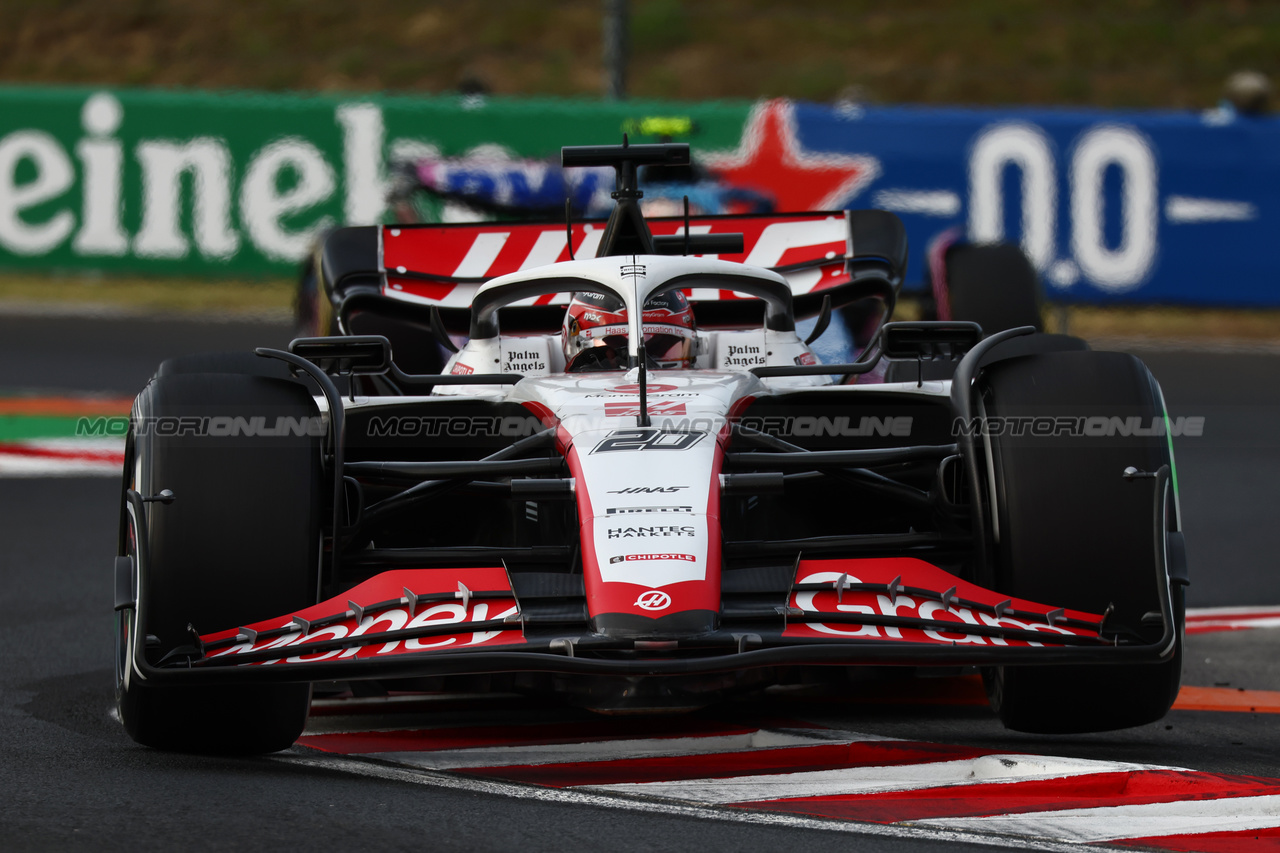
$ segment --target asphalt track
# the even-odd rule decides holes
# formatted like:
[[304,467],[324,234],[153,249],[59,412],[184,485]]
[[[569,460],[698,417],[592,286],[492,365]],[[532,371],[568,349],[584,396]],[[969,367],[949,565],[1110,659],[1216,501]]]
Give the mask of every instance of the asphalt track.
[[[0,848],[8,850],[244,850],[300,846],[459,850],[878,850],[989,849],[989,845],[949,830],[822,821],[782,809],[710,808],[715,792],[614,790],[607,797],[512,772],[440,772],[438,759],[387,752],[368,760],[368,746],[333,740],[333,733],[446,725],[488,731],[486,768],[537,726],[602,729],[598,741],[626,753],[627,723],[596,723],[575,713],[504,697],[454,700],[431,712],[382,706],[352,718],[326,715],[320,706],[309,731],[313,747],[253,760],[159,754],[133,745],[112,717],[110,574],[118,485],[108,478],[0,479],[0,609],[5,664],[0,669]],[[972,682],[943,679],[920,688],[885,685],[897,698],[890,704],[866,704],[844,696],[781,695],[684,718],[663,733],[667,741],[691,736],[810,737],[845,743],[858,733],[937,747],[937,755],[999,756],[1052,756],[1058,759],[1172,766],[1244,783],[1243,777],[1280,778],[1280,705],[1269,691],[1280,691],[1279,633],[1263,629],[1190,635],[1183,684],[1206,688],[1201,705],[1222,709],[1237,694],[1236,710],[1175,710],[1163,722],[1121,733],[1049,738],[1007,733],[975,699]],[[1280,485],[1280,358],[1269,354],[1141,351],[1161,382],[1173,415],[1205,416],[1204,436],[1175,440],[1192,577],[1188,603],[1196,607],[1280,605],[1280,581],[1273,543]],[[288,328],[264,324],[0,317],[0,394],[137,393],[161,358],[186,352],[284,344]],[[1237,835],[1213,849],[1267,849],[1278,837],[1264,830],[1256,843]],[[1009,840],[998,845],[1035,849],[1035,842]],[[1268,800],[1272,825],[1280,823],[1280,810]],[[509,731],[511,741],[494,745],[493,735]]]

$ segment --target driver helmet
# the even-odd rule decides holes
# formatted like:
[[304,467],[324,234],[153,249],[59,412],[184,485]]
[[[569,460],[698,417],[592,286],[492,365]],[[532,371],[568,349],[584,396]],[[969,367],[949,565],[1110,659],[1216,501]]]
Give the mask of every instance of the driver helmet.
[[[622,300],[615,295],[592,292],[579,292],[574,294],[563,320],[562,333],[566,372],[624,369],[628,368],[628,313]],[[696,347],[696,328],[693,314],[683,293],[673,290],[650,298],[644,303],[642,323],[646,366],[653,368],[690,368],[694,366]]]

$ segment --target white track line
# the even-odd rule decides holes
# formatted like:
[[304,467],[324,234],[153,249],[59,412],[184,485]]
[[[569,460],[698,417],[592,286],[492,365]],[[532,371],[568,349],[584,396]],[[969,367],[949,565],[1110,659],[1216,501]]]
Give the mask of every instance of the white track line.
[[[10,443],[38,451],[46,450],[70,454],[85,453],[80,457],[41,456],[24,453],[11,453],[0,449],[0,477],[95,476],[121,476],[126,441],[122,438],[63,438],[21,439]],[[105,454],[118,454],[118,458],[99,458]]]
[[843,768],[831,770],[675,781],[628,783],[592,786],[591,790],[622,794],[654,796],[712,804],[723,804],[871,793],[991,783],[1004,784],[1103,773],[1158,769],[1177,769],[1148,765],[1015,754],[982,756],[978,758],[916,764]]
[[1264,614],[1280,616],[1280,606],[1239,605],[1241,606],[1231,606],[1192,608],[1186,608],[1186,616],[1189,621],[1197,621],[1206,618]]
[[1052,853],[1080,853],[1077,845],[1058,842],[984,835],[969,831],[839,821],[745,810],[708,808],[687,804],[598,795],[576,790],[546,788],[483,780],[423,770],[402,769],[361,759],[332,756],[317,757],[296,747],[295,752],[278,754],[272,760],[323,770],[343,772],[380,779],[487,795],[579,806],[619,809],[678,817],[718,820],[762,826],[842,832],[860,835],[971,844],[981,843],[1004,848]]
[[1197,620],[1187,623],[1186,627],[1196,632],[1213,633],[1203,629],[1214,628],[1223,630],[1260,629],[1280,627],[1280,616],[1272,617],[1257,617],[1234,619],[1208,620]]
[[1256,629],[1280,627],[1280,607],[1270,606],[1228,606],[1220,607],[1187,609],[1185,626],[1192,631],[1203,632],[1207,629],[1229,630],[1236,629]]
[[803,730],[764,730],[729,735],[609,740],[579,743],[536,744],[517,746],[478,747],[433,751],[403,751],[376,753],[372,756],[400,764],[441,770],[452,769],[553,764],[567,762],[585,763],[658,757],[748,752],[765,749],[896,740],[892,738],[848,732],[830,733],[816,730],[811,734]]
[[914,826],[1024,836],[1077,843],[1105,842],[1121,839],[1253,830],[1280,826],[1280,795],[1257,796],[1170,802],[983,817],[930,819],[914,822]]

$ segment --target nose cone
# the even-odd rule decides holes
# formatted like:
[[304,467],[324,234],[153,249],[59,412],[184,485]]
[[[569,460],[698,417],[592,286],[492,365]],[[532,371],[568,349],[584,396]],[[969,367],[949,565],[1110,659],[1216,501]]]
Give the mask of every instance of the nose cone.
[[671,372],[647,385],[648,426],[637,425],[639,387],[625,375],[576,377],[560,382],[539,381],[549,407],[560,419],[561,447],[575,481],[584,587],[591,628],[598,634],[615,639],[672,640],[702,636],[718,629],[721,578],[720,471],[724,457],[721,442],[730,406],[753,388],[754,377],[701,371]]

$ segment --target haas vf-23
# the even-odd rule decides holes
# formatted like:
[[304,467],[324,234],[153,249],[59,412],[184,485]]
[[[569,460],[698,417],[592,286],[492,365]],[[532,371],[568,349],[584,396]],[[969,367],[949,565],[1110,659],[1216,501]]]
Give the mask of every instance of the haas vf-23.
[[181,357],[164,363],[133,406],[115,567],[118,711],[134,739],[160,748],[271,751],[291,745],[303,729],[312,685],[372,681],[394,690],[486,689],[548,692],[594,710],[637,712],[696,708],[748,690],[827,673],[845,691],[877,689],[847,674],[867,666],[981,668],[995,710],[1010,728],[1042,732],[1103,730],[1151,722],[1166,713],[1178,689],[1186,569],[1162,392],[1144,365],[1130,355],[1091,351],[1080,340],[1018,328],[987,336],[972,322],[891,322],[907,254],[902,223],[883,210],[645,219],[637,180],[646,166],[687,161],[687,145],[565,147],[563,164],[616,167],[616,206],[607,222],[502,222],[338,228],[317,249],[323,335],[294,340],[288,349]]

